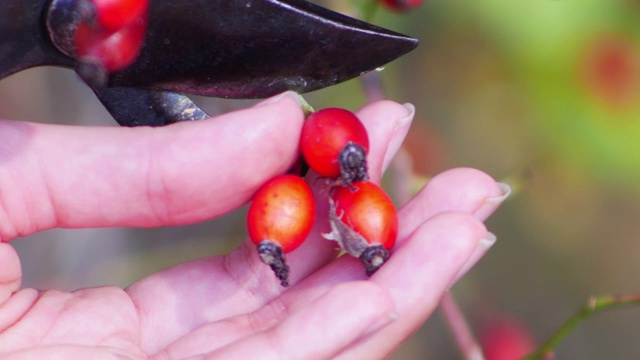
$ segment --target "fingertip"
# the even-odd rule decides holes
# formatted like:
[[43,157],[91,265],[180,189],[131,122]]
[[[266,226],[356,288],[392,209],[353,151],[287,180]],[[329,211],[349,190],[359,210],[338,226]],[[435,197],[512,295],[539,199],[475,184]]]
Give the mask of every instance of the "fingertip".
[[469,204],[468,210],[480,219],[484,220],[493,213],[498,206],[507,198],[510,192],[509,187],[497,182],[490,176],[484,172],[473,168],[467,168],[463,167],[449,170],[442,173],[434,177],[428,184],[429,189],[432,201],[449,204],[453,210],[465,203]]
[[435,176],[406,204],[399,209],[399,215],[401,234],[401,238],[412,232],[416,227],[427,219],[441,213],[451,211],[461,211],[473,215],[480,220],[484,220],[496,210],[505,197],[505,188],[484,172],[470,168],[456,168],[444,172]]
[[485,235],[479,242],[473,252],[454,278],[452,284],[456,282],[469,272],[470,269],[474,267],[495,244],[497,240],[497,236],[491,232],[487,231]]
[[[459,189],[466,189],[464,196],[478,198],[488,198],[500,195],[502,191],[495,180],[486,173],[474,168],[461,167],[445,171],[433,177],[429,182],[427,186],[435,193],[440,192],[437,190],[447,190],[454,186]],[[449,193],[447,197],[451,197]]]

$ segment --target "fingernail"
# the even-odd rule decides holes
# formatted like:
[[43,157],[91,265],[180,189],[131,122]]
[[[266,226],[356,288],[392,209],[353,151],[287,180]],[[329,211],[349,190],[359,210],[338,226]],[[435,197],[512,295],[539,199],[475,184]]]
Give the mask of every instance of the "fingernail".
[[363,334],[364,335],[375,333],[389,324],[398,320],[399,316],[400,315],[396,312],[392,312],[388,313],[382,317],[366,330]]
[[487,200],[489,203],[497,205],[500,204],[506,200],[510,195],[512,191],[511,187],[507,183],[497,182],[498,187],[502,190],[502,194],[498,196],[489,198]]
[[282,93],[266,99],[254,105],[254,107],[257,107],[264,106],[276,103],[285,98],[290,98],[296,101],[299,105],[301,104],[300,95],[297,93],[293,91],[287,91]]
[[484,238],[479,241],[475,249],[469,258],[465,263],[458,273],[454,278],[454,280],[451,285],[455,284],[458,280],[464,276],[488,251],[492,246],[496,243],[497,239],[496,235],[490,232],[487,232]]
[[415,115],[416,109],[414,105],[410,103],[406,103],[402,105],[408,110],[408,114],[404,117],[399,120],[394,130],[401,128],[412,121]]
[[496,182],[497,187],[500,189],[500,195],[495,196],[486,198],[483,204],[475,211],[474,216],[484,221],[495,211],[497,207],[501,205],[510,195],[512,191],[511,187],[507,183]]

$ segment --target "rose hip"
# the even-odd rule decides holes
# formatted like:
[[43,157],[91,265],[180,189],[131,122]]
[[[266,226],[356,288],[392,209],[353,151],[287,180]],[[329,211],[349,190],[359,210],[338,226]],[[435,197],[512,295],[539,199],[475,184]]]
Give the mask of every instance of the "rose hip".
[[309,167],[322,176],[332,178],[340,178],[346,186],[355,181],[368,180],[366,160],[366,156],[369,146],[369,140],[365,127],[353,113],[347,110],[338,108],[326,108],[313,113],[306,119],[301,132],[300,149]]
[[322,235],[327,239],[337,241],[342,249],[351,255],[360,258],[366,268],[367,275],[372,275],[389,258],[389,251],[395,244],[398,233],[398,218],[394,204],[381,187],[369,181],[359,181],[347,187],[336,187],[330,197],[330,221],[332,233]]
[[288,286],[288,279],[289,267],[286,263],[285,255],[300,246],[309,234],[313,225],[315,217],[315,202],[310,186],[301,178],[294,175],[281,175],[272,179],[263,185],[254,196],[247,215],[247,228],[252,242],[257,245],[258,252],[263,262],[271,267],[283,286]]

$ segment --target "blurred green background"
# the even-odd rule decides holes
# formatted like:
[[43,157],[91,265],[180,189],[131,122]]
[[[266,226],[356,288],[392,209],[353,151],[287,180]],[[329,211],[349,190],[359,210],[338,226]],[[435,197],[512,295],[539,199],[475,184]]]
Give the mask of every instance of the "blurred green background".
[[[420,38],[420,48],[389,65],[381,73],[389,99],[416,104],[418,116],[406,142],[416,172],[427,177],[452,167],[467,166],[478,168],[512,185],[516,192],[488,222],[489,229],[499,237],[496,245],[477,267],[452,290],[473,329],[481,335],[486,326],[506,317],[519,322],[539,342],[544,340],[568,317],[586,302],[590,295],[640,293],[640,269],[640,0],[502,0],[462,1],[428,0],[419,10],[404,15],[379,10],[373,18],[373,23]],[[139,278],[170,265],[207,254],[228,253],[244,239],[244,208],[226,217],[198,225],[158,229],[101,229],[48,231],[13,243],[21,254],[25,273],[24,286],[68,289],[109,284],[124,286]],[[116,126],[92,94],[68,69],[34,69],[0,81],[0,117],[21,120],[107,126]],[[640,359],[640,306],[601,313],[578,327],[557,350],[558,359]],[[395,359],[460,359],[439,312],[391,357]],[[339,106],[355,110],[366,102],[358,80],[309,94],[306,99],[317,108]],[[197,98],[197,102],[214,115],[249,105],[253,102]],[[324,4],[344,12],[348,3],[340,0]]]

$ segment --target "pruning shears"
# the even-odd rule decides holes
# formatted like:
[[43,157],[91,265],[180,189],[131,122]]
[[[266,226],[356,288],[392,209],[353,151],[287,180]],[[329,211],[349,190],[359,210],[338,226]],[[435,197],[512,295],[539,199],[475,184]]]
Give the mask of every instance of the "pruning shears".
[[93,91],[117,122],[124,126],[159,126],[185,120],[195,120],[207,117],[185,94],[230,98],[264,98],[290,89],[302,93],[334,85],[380,67],[415,48],[418,43],[416,39],[360,21],[302,0],[150,0],[142,45],[134,61],[125,67],[114,71],[94,71],[81,59],[64,48],[69,46],[68,29],[70,23],[83,16],[88,0],[1,0],[0,5],[0,80],[17,72],[37,66],[57,66],[74,69]]

